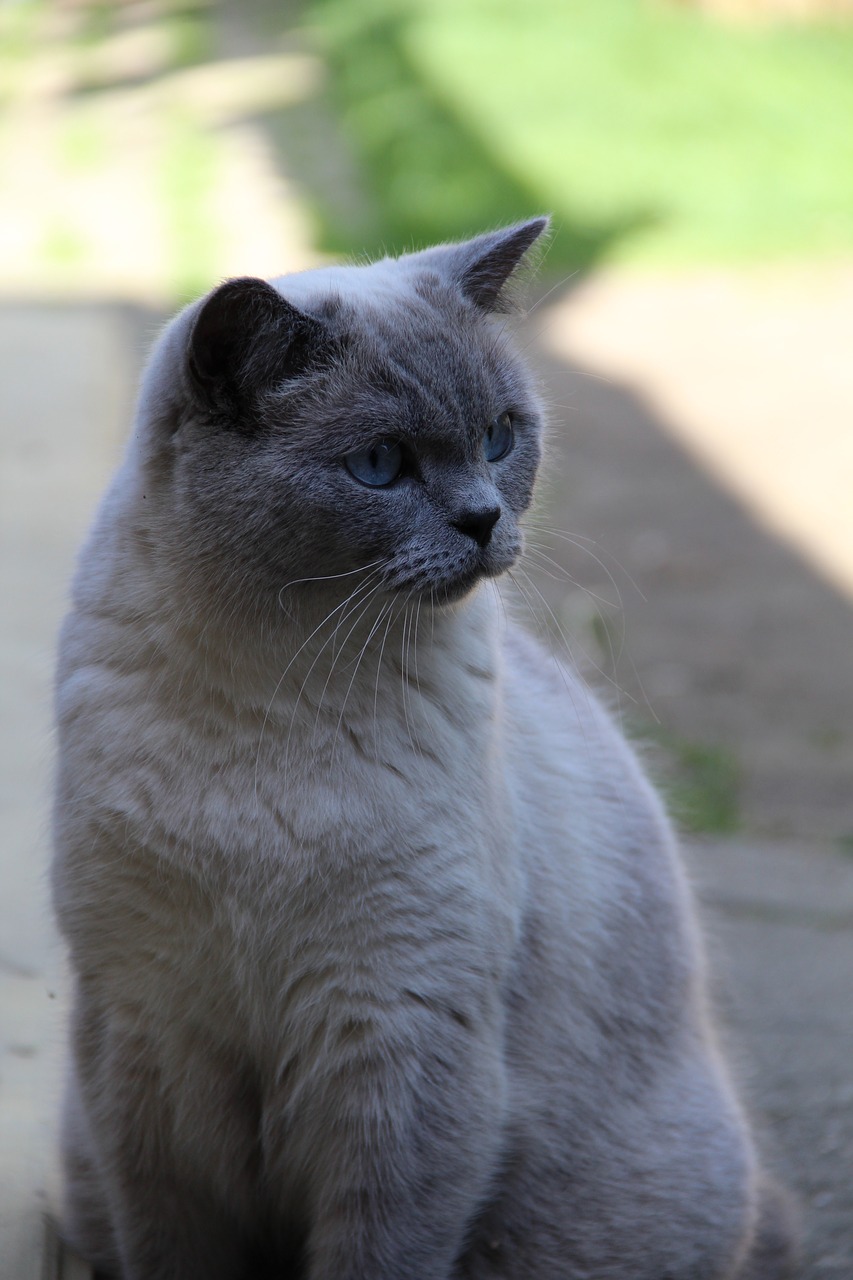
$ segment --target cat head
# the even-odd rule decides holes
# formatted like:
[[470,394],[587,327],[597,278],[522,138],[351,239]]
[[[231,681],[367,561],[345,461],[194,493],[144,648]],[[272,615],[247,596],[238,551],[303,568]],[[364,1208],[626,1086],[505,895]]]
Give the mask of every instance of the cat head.
[[509,569],[522,548],[519,518],[530,503],[540,451],[542,410],[497,312],[507,309],[506,288],[525,254],[548,225],[542,218],[455,245],[447,245],[369,265],[325,268],[267,282],[253,277],[228,281],[186,311],[167,333],[143,392],[142,419],[148,438],[147,478],[172,555],[188,576],[234,608],[244,603],[276,609],[286,586],[323,582],[344,594],[350,574],[370,573],[379,589],[447,603],[465,595],[478,581]]

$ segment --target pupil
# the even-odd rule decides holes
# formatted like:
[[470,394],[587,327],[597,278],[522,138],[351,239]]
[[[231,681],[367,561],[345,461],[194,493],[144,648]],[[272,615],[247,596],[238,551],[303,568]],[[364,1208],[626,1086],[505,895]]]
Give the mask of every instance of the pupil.
[[373,469],[376,469],[378,462],[378,451],[374,446],[371,450],[368,456],[370,464]]

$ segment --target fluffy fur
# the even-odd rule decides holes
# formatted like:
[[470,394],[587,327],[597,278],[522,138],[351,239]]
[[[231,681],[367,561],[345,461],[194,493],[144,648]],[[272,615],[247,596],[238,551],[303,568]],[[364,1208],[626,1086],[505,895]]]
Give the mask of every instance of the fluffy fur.
[[[665,815],[632,754],[592,695],[510,622],[490,581],[515,562],[540,452],[542,408],[496,312],[512,272],[546,225],[542,219],[467,242],[368,266],[228,283],[182,313],[162,335],[144,380],[134,435],[81,558],[59,661],[55,903],[77,981],[64,1137],[67,1237],[103,1274],[128,1280],[236,1280],[268,1273],[282,1280],[735,1280],[776,1280],[785,1273],[786,1243],[767,1241],[753,1147],[708,1026],[697,932]],[[387,484],[364,483],[351,469],[378,441],[402,452],[402,473]],[[513,446],[489,462],[483,433],[509,413]]]

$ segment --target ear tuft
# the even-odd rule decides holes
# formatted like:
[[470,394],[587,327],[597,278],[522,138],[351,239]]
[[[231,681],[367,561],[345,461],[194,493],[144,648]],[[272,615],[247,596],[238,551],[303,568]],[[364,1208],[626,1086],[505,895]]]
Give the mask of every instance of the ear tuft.
[[464,242],[436,247],[415,255],[416,259],[456,285],[464,296],[482,311],[491,312],[509,309],[504,292],[506,287],[525,255],[548,227],[550,219],[544,216],[485,234]]
[[546,217],[539,218],[479,237],[460,247],[468,250],[468,259],[460,280],[460,286],[464,294],[477,306],[486,311],[501,310],[502,292],[527,252],[547,228],[550,220]]
[[249,409],[260,394],[287,378],[303,371],[322,342],[323,331],[319,322],[297,310],[267,282],[257,278],[245,277],[227,281],[212,292],[201,305],[190,334],[187,356],[187,367],[194,393],[206,407],[220,413],[238,414]]

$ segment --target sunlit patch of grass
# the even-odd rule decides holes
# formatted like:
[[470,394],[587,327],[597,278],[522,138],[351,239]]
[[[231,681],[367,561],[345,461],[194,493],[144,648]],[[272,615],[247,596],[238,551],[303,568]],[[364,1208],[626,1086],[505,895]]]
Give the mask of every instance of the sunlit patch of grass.
[[[554,254],[582,261],[585,242],[592,258],[650,262],[743,261],[853,250],[853,25],[745,28],[716,23],[693,9],[627,0],[431,0],[314,0],[306,7],[321,46],[334,66],[333,88],[342,119],[364,164],[387,226],[420,233],[428,210],[430,235],[455,235],[470,210],[482,226],[506,220],[526,201],[525,212],[552,209],[556,215]],[[465,156],[453,161],[461,140],[481,161],[465,182]]]
[[218,150],[215,138],[201,129],[191,117],[176,109],[170,112],[159,172],[160,191],[168,240],[167,249],[170,272],[177,302],[185,302],[205,291],[216,276],[217,244],[216,232],[208,212],[211,196],[216,183]]
[[24,0],[0,9],[0,92],[8,107],[0,116],[0,277],[7,289],[130,294],[167,307],[184,301],[240,265],[245,246],[272,246],[271,259],[289,239],[300,222],[280,198],[284,186],[264,145],[257,118],[311,96],[318,60],[265,48],[260,54],[231,57],[219,50],[218,14],[209,0],[125,0],[121,5],[80,0],[71,6]]
[[28,60],[37,52],[39,27],[46,5],[46,0],[20,0],[20,3],[0,5],[0,109],[5,110],[20,90],[22,79],[26,74]]
[[[203,12],[194,13],[190,11],[177,15],[169,21],[168,30],[172,48],[173,65],[178,66],[194,65],[213,57],[215,44],[209,20],[205,20]],[[202,6],[197,6],[200,11]]]
[[70,114],[64,122],[59,134],[57,145],[58,158],[63,167],[74,173],[84,173],[97,169],[105,163],[109,154],[109,144],[101,123],[90,113],[85,115],[79,114]]
[[8,3],[0,7],[0,62],[4,63],[24,58],[34,51],[37,40],[37,22],[47,9],[47,0],[18,0],[18,3]]
[[113,33],[120,17],[120,8],[109,0],[90,0],[80,7],[80,18],[76,33],[77,42],[85,46],[96,45]]
[[[326,204],[326,249],[377,254],[390,247],[398,250],[471,235],[486,227],[509,223],[550,208],[546,194],[511,162],[501,144],[473,129],[418,61],[408,25],[415,6],[401,4],[348,6],[341,4],[311,8],[315,36],[330,67],[328,93],[343,134],[352,149],[373,204],[373,223],[361,220],[356,232]],[[559,245],[552,261],[589,265],[601,255],[603,246],[626,230],[622,214],[592,222],[564,211]]]
[[49,227],[43,239],[42,250],[45,261],[52,266],[63,269],[80,264],[85,261],[89,249],[82,236],[73,228],[61,223],[57,223]]

